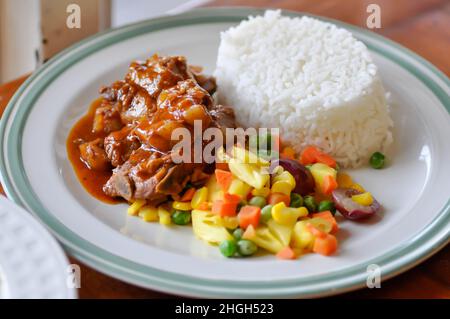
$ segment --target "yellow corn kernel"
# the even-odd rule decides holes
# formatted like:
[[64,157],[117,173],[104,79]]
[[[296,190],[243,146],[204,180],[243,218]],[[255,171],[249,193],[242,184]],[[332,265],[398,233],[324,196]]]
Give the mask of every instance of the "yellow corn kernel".
[[143,206],[139,211],[138,215],[145,221],[147,222],[151,222],[158,221],[159,217],[157,208],[152,206]]
[[142,207],[146,204],[146,201],[142,199],[138,199],[129,206],[127,211],[128,215],[136,216],[141,208]]
[[352,196],[352,200],[357,203],[364,206],[370,206],[373,202],[373,198],[370,192],[366,192],[361,194],[355,195]]
[[354,183],[349,187],[356,190],[362,193],[366,192],[365,191],[365,190],[361,185],[357,183]]
[[295,179],[290,172],[286,171],[284,171],[279,174],[275,175],[274,179],[272,180],[275,182],[281,181],[286,182],[292,186],[292,189],[295,188],[296,184]]
[[260,189],[253,189],[251,193],[252,193],[253,196],[257,196],[268,197],[270,193],[270,188],[268,187],[264,187]]
[[160,207],[162,206],[158,207],[158,211],[159,219],[160,224],[165,225],[170,225],[171,223],[171,216],[170,212],[163,208],[164,207]]
[[351,176],[345,173],[343,173],[339,172],[337,175],[337,182],[340,188],[349,188],[354,184],[352,179]]
[[190,211],[192,209],[191,204],[190,202],[184,202],[174,201],[172,207],[177,210],[186,211]]
[[191,201],[191,206],[193,209],[197,209],[200,205],[202,203],[206,201],[207,201],[208,195],[208,191],[207,187],[202,187],[195,192],[193,197]]
[[302,217],[307,216],[308,212],[307,208],[302,207],[296,208],[286,207],[285,203],[284,202],[280,202],[272,207],[272,216],[275,221],[276,222],[282,225],[292,225],[296,222],[299,217]]
[[245,199],[248,197],[247,196],[251,190],[251,186],[242,181],[238,179],[233,179],[233,180],[230,185],[228,191],[229,194],[233,194],[237,195],[241,197],[241,199]]
[[291,195],[290,194],[293,188],[290,184],[284,181],[277,181],[272,185],[271,190],[274,193],[282,193],[287,195]]

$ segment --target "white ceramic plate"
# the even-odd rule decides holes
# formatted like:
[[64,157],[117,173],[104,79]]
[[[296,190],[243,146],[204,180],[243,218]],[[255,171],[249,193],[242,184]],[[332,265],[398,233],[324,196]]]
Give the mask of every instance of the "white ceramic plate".
[[[389,157],[389,166],[382,170],[364,168],[350,172],[386,207],[383,215],[364,223],[342,222],[340,255],[328,258],[312,254],[290,262],[280,261],[271,256],[243,259],[224,259],[216,249],[197,240],[189,227],[166,228],[156,224],[147,224],[126,214],[126,205],[107,205],[89,196],[76,178],[67,157],[65,143],[69,129],[86,110],[90,102],[98,96],[97,91],[100,86],[122,78],[131,60],[146,57],[154,53],[186,55],[190,63],[204,66],[209,74],[213,71],[219,42],[219,33],[250,15],[262,14],[260,9],[199,9],[182,15],[156,19],[106,32],[75,45],[49,62],[26,82],[12,100],[2,119],[0,147],[2,151],[0,162],[3,182],[10,197],[31,211],[49,226],[68,251],[96,269],[137,285],[178,294],[211,297],[267,297],[324,296],[365,286],[368,265],[376,264],[380,266],[382,279],[391,277],[422,261],[447,243],[449,235],[450,151],[449,80],[429,63],[405,49],[375,34],[334,21],[339,25],[350,30],[369,47],[379,68],[386,87],[392,94],[395,144]],[[284,12],[292,17],[299,14]]]
[[2,196],[0,196],[0,299],[9,298],[45,298],[76,298],[76,290],[68,287],[67,283],[69,264],[65,255],[53,237],[48,233],[46,229],[27,212]]

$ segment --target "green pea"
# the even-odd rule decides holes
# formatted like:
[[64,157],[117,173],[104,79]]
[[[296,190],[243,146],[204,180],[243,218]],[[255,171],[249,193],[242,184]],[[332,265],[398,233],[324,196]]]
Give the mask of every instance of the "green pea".
[[312,213],[317,211],[317,205],[313,196],[309,195],[308,195],[304,197],[304,205],[308,210],[309,213]]
[[219,248],[220,252],[226,257],[230,257],[234,256],[237,251],[237,246],[235,241],[233,240],[225,240],[220,243]]
[[290,207],[298,208],[299,207],[303,206],[303,197],[299,194],[295,193],[291,193],[290,198]]
[[251,241],[243,239],[242,239],[237,242],[237,250],[240,255],[245,256],[249,256],[254,254],[257,250],[258,249],[256,245]]
[[243,229],[239,228],[238,228],[234,230],[232,236],[233,234],[233,236],[236,240],[240,240],[241,239],[244,232]]
[[376,169],[380,169],[384,166],[385,162],[385,155],[380,152],[375,152],[371,157],[369,162],[372,167]]
[[262,208],[267,204],[267,202],[265,198],[261,196],[255,196],[251,198],[248,205],[255,206]]
[[181,225],[185,225],[189,223],[191,219],[191,215],[190,213],[185,211],[175,210],[175,211],[172,215],[172,222],[173,220],[174,224]]
[[272,212],[271,212],[273,205],[267,205],[263,207],[261,211],[261,219],[264,223],[265,222],[269,221],[272,217]]
[[330,211],[333,215],[336,213],[336,209],[334,204],[332,201],[328,200],[324,200],[320,202],[318,206],[318,210],[319,212],[326,211]]

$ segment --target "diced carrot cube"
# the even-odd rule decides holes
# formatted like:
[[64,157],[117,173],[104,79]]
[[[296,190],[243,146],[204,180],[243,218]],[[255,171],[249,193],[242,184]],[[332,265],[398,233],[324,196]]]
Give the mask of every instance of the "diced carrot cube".
[[324,164],[333,168],[336,168],[336,161],[330,156],[329,155],[324,153],[319,153],[321,154],[316,155],[316,161],[320,163]]
[[236,203],[237,205],[241,200],[241,199],[239,195],[226,193],[224,195],[224,202]]
[[276,256],[278,257],[276,258],[287,260],[291,260],[296,258],[296,255],[293,249],[288,246],[278,252]]
[[231,216],[236,216],[236,213],[237,203],[231,202],[226,202],[222,200],[217,200],[213,202],[212,209],[212,213],[216,214],[222,217],[228,216],[233,217]]
[[338,243],[336,237],[332,235],[328,234],[324,237],[318,237],[314,240],[313,251],[314,252],[322,255],[329,256],[333,254],[337,251],[338,245]]
[[284,202],[288,207],[290,204],[290,196],[282,193],[278,193],[274,192],[276,193],[272,193],[269,195],[268,202],[270,205],[274,205],[280,202]]
[[308,230],[317,238],[325,238],[328,234],[325,232],[315,227],[310,223],[309,224],[308,221],[306,225]]
[[329,175],[328,175],[323,178],[322,188],[322,192],[327,195],[330,195],[338,186],[336,179],[333,176]]
[[215,172],[216,179],[218,184],[225,193],[228,189],[233,179],[232,173],[231,172],[219,169],[216,169]]
[[238,215],[239,220],[239,224],[242,229],[246,229],[249,225],[251,225],[255,228],[258,226],[261,214],[261,210],[259,207],[253,206],[248,206],[248,205],[242,207]]
[[321,152],[315,147],[313,146],[308,146],[301,152],[300,159],[301,164],[306,165],[308,165],[313,164],[317,162],[317,154],[318,156]]
[[229,168],[228,163],[220,162],[216,162],[216,169],[219,169],[225,171],[229,171]]
[[187,201],[191,201],[196,191],[196,189],[192,187],[185,191],[185,192],[182,196],[180,201],[183,202]]

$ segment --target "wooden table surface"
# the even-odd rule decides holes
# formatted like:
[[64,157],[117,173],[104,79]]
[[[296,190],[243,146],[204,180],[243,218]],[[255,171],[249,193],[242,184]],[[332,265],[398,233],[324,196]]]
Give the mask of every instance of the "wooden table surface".
[[[375,31],[409,48],[430,61],[450,77],[450,1],[446,0],[295,0],[255,0],[251,1],[233,0],[220,0],[211,2],[208,6],[240,6],[273,7],[301,11],[324,16],[344,21],[358,26],[365,27],[367,15],[366,10],[367,5],[373,3],[380,5],[381,9],[382,28]],[[349,298],[450,298],[450,245],[420,265],[405,273],[383,283],[380,289],[363,289],[341,295],[340,297]],[[81,288],[78,295],[82,298],[164,298],[172,296],[165,294],[140,288],[130,285],[105,275],[71,258],[72,262],[81,265]],[[26,77],[23,77],[14,81],[0,86],[0,116],[8,101]],[[0,193],[3,191],[0,184]]]

